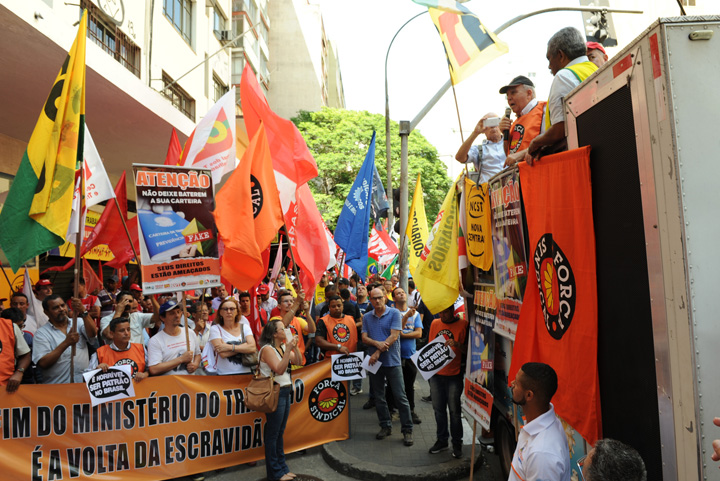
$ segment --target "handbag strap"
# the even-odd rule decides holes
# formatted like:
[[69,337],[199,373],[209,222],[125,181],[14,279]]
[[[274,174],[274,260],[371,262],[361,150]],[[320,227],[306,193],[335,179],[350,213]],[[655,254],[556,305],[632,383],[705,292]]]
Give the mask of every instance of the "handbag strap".
[[[263,345],[258,352],[258,362],[261,362],[262,354],[261,354],[263,349],[269,345]],[[274,383],[275,372],[270,368],[270,378]],[[254,374],[255,379],[259,379],[260,369],[257,369]],[[269,364],[265,363],[269,366]]]

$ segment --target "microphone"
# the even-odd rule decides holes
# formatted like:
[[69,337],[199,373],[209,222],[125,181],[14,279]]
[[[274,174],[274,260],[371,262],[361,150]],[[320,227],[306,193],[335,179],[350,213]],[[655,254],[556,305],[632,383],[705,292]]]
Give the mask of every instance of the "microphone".
[[[504,141],[508,141],[509,139],[509,129],[505,129],[507,130],[503,130],[503,135]],[[509,119],[512,111],[511,112],[511,108],[507,107],[505,110],[505,117]]]

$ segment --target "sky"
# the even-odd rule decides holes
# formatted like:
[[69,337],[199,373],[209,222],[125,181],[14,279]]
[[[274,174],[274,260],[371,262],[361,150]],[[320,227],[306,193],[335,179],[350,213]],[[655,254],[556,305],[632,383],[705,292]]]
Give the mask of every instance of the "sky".
[[[502,116],[507,105],[505,97],[497,91],[517,75],[526,75],[534,81],[539,99],[546,99],[552,80],[545,57],[548,39],[559,29],[569,25],[584,30],[581,12],[552,12],[528,18],[510,27],[498,36],[509,45],[509,53],[494,60],[455,86],[463,135],[462,138],[452,90],[448,91],[416,128],[438,149],[441,160],[450,166],[449,175],[455,178],[463,168],[453,159],[457,149],[485,113],[492,112]],[[393,37],[403,24],[415,15],[428,10],[408,0],[319,0],[327,36],[337,46],[347,109],[385,114],[384,78],[386,53]],[[393,121],[412,120],[449,78],[447,63],[441,41],[429,15],[425,13],[407,24],[397,35],[390,49],[388,59],[388,76],[390,116]],[[579,0],[471,0],[463,4],[489,29],[495,31],[500,25],[519,15],[549,7],[578,6]],[[614,14],[620,48],[632,40],[653,20],[645,15]],[[623,9],[642,8],[649,0],[623,0]],[[676,0],[657,0],[653,3],[667,3],[671,9]],[[610,57],[621,49],[608,49]],[[390,142],[400,142],[398,137]]]

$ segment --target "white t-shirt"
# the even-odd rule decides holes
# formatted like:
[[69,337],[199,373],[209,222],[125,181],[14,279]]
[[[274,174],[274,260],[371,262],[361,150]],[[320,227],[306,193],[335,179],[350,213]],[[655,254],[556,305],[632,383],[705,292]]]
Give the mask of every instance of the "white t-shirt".
[[[251,373],[251,368],[242,365],[241,360],[241,354],[239,353],[234,356],[226,358],[218,355],[217,360],[217,375],[243,374]],[[242,337],[234,335],[227,331],[220,324],[213,324],[210,329],[210,334],[208,343],[215,339],[221,339],[223,343],[239,345],[243,343]],[[244,335],[246,339],[252,338],[252,331],[248,323],[241,321],[240,324],[243,330]]]
[[512,462],[512,467],[508,481],[524,481],[528,480],[539,481],[543,480],[570,481],[571,475],[569,449],[565,432],[561,422],[556,416],[552,403],[549,410],[524,426],[520,431],[517,445]]
[[[161,331],[151,338],[148,344],[148,366],[152,366],[173,360],[183,355],[187,350],[185,332],[181,329],[180,334],[176,336],[170,336],[165,331]],[[189,331],[190,349],[193,353],[193,357],[200,355],[200,351],[196,336],[193,331]],[[190,374],[187,370],[187,364],[181,364],[162,375],[186,375]]]
[[[130,323],[131,335],[130,342],[135,343],[144,344],[143,331],[145,328],[149,328],[155,326],[152,321],[153,313],[147,313],[131,312],[128,316]],[[104,331],[109,325],[113,318],[114,313],[101,318],[100,327],[100,332]]]

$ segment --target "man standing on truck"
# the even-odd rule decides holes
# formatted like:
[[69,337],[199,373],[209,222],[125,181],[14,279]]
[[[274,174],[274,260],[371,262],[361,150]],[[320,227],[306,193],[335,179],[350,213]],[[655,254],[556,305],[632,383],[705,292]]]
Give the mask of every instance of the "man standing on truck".
[[558,384],[557,375],[552,367],[544,363],[530,362],[524,364],[511,384],[513,403],[522,407],[526,423],[521,429],[512,462],[510,475],[508,481],[549,480],[570,481],[571,473],[568,442],[563,426],[555,414],[554,407],[550,402],[557,389]]
[[597,70],[597,66],[588,60],[586,53],[587,49],[584,36],[575,27],[565,27],[553,35],[549,41],[546,54],[549,64],[549,69],[554,77],[543,116],[540,135],[534,138],[528,147],[528,151],[525,156],[525,160],[530,166],[541,153],[540,149],[544,147],[543,155],[566,150],[563,99],[576,87]]
[[525,153],[530,143],[541,132],[542,119],[546,102],[539,102],[536,98],[535,88],[533,82],[525,76],[517,76],[507,85],[500,88],[499,93],[506,95],[508,105],[516,116],[516,120],[511,123],[509,116],[501,118],[499,129],[504,132],[508,131],[505,148],[507,156],[504,166],[512,166],[524,159]]
[[[501,171],[505,162],[506,157],[503,142],[503,134],[498,126],[500,121],[498,115],[494,113],[487,113],[479,121],[472,132],[460,147],[455,157],[457,161],[463,164],[468,163],[474,164],[476,172],[480,173],[479,183],[485,183],[493,176]],[[473,145],[473,143],[480,134],[484,134],[486,138],[481,145]]]

